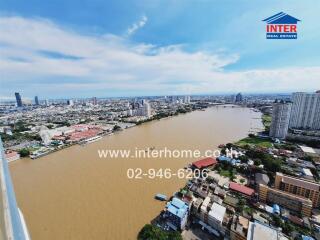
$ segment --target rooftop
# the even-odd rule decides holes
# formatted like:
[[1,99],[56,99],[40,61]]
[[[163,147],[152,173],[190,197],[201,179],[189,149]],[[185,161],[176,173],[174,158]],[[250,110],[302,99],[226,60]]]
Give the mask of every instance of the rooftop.
[[230,182],[229,187],[232,190],[239,192],[248,196],[250,196],[254,194],[254,189],[250,188],[240,184],[234,182]]
[[216,203],[213,203],[213,204],[209,213],[209,215],[213,217],[221,223],[223,222],[224,217],[226,210],[226,208]]
[[261,184],[268,185],[268,184],[270,180],[268,176],[268,175],[260,173],[256,173],[255,176],[255,180],[257,184]]
[[299,145],[299,146],[304,153],[311,154],[319,154],[319,149],[314,148],[306,146]]
[[187,212],[188,210],[188,205],[186,203],[181,200],[177,198],[173,198],[171,202],[167,203],[167,211],[168,211],[174,215],[178,216],[179,218],[183,218]]
[[216,164],[217,162],[215,158],[209,157],[207,158],[205,158],[192,163],[192,165],[199,169],[211,166]]
[[281,240],[288,239],[282,235],[276,229],[258,222],[250,222],[247,236],[247,240],[259,240],[263,239],[274,240]]
[[277,171],[276,176],[280,176],[282,178],[281,181],[285,183],[301,187],[312,190],[317,191],[319,191],[320,189],[320,184],[319,184],[315,182],[305,180],[307,179],[302,179],[286,175],[278,172]]

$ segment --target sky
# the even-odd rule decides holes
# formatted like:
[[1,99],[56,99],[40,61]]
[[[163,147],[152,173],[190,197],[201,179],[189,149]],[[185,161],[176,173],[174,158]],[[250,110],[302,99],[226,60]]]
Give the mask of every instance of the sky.
[[[201,94],[232,93],[285,93],[297,91],[316,91],[320,86],[320,22],[319,18],[320,0],[291,1],[212,0],[93,0],[0,0],[0,100],[14,99],[14,92],[20,92],[23,98],[32,98],[37,94],[40,99],[55,98],[102,97]],[[281,11],[301,20],[298,24],[298,40],[266,40],[266,25],[262,20]]]

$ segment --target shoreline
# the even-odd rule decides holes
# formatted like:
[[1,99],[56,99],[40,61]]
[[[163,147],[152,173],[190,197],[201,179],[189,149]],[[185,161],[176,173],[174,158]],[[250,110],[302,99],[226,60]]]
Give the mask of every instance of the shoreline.
[[[159,223],[157,223],[157,222],[161,215],[164,210],[163,210],[157,214],[151,221],[145,223],[145,224],[139,231],[135,239],[139,239],[139,236],[145,229],[149,225],[150,227],[153,226],[160,229],[159,230],[164,234],[168,234],[171,232],[163,229],[163,226],[160,227]],[[160,204],[162,203],[161,202],[168,203],[178,194],[181,189],[185,188],[190,180],[189,178],[189,180],[184,182],[184,184],[180,185],[177,189],[173,194],[168,196],[164,195],[167,198],[164,200],[156,199],[158,194],[162,195],[162,193],[157,193],[154,198],[155,199],[159,201],[160,200]],[[258,109],[254,108],[256,110],[254,110],[250,108],[249,109],[255,111],[253,112],[258,112],[261,114],[260,117],[253,118],[260,121],[263,127],[264,128],[259,130],[258,132],[258,128],[255,128],[254,134],[261,133],[261,130],[264,131],[266,130],[266,126],[263,117],[264,119],[264,113],[262,112]],[[231,142],[231,144],[235,144],[249,137],[250,138],[249,134],[252,134],[251,127],[247,133],[249,135],[246,137],[237,139]],[[182,237],[182,232],[177,231],[172,232]],[[185,169],[187,167],[191,169],[190,166],[192,162],[191,162],[184,166]],[[229,142],[224,142],[226,143],[220,143],[225,146]],[[220,149],[221,148],[217,146],[217,148],[219,148]]]
[[[252,108],[231,104],[217,104],[213,105],[209,105],[205,108],[200,109],[196,109],[188,112],[171,115],[157,119],[151,119],[146,121],[142,121],[141,123],[119,130],[114,130],[111,132],[107,132],[96,136],[101,136],[102,138],[97,141],[95,142],[97,142],[103,139],[119,132],[125,131],[125,130],[149,123],[156,121],[159,121],[172,118],[190,113],[200,111],[206,111],[206,110],[211,108],[218,107],[245,108],[252,110]],[[60,148],[58,147],[53,150],[44,153],[39,156],[37,156],[33,158],[29,156],[27,157],[21,157],[21,158],[14,161],[7,162],[9,163],[18,161],[24,159],[35,160],[52,154],[72,147],[76,145],[80,145],[84,147],[88,144],[92,144],[90,143],[86,143],[82,145],[80,140],[79,142],[71,143],[63,145],[64,146]],[[87,139],[85,139],[81,141],[85,141]],[[259,118],[262,120],[262,117]]]
[[[152,159],[135,159],[121,158],[105,160],[101,160],[96,153],[98,148],[119,149],[132,149],[136,146],[142,149],[148,146],[154,146],[158,149],[165,146],[171,149],[193,149],[195,145],[200,150],[213,149],[222,142],[234,141],[246,136],[251,126],[261,126],[261,121],[252,118],[259,115],[247,109],[226,108],[210,108],[206,111],[196,111],[192,114],[182,115],[178,118],[167,118],[167,121],[160,121],[155,124],[145,124],[140,128],[132,128],[124,134],[115,134],[110,138],[103,138],[103,141],[98,141],[85,147],[76,147],[45,156],[41,161],[17,161],[10,166],[18,200],[29,224],[30,232],[33,239],[54,239],[49,237],[62,238],[69,236],[73,239],[127,239],[133,239],[146,222],[151,221],[165,206],[152,199],[158,191],[168,196],[185,184],[185,179],[174,178],[158,180],[145,177],[141,180],[128,179],[127,174],[128,168],[141,168],[146,173],[150,168],[159,169],[170,168],[173,172],[198,159],[186,158],[164,161],[164,158]],[[92,219],[99,219],[99,224],[93,226],[89,224]],[[72,229],[66,227],[66,223],[72,221]],[[123,213],[127,216],[124,227]],[[49,223],[51,229],[43,230]]]

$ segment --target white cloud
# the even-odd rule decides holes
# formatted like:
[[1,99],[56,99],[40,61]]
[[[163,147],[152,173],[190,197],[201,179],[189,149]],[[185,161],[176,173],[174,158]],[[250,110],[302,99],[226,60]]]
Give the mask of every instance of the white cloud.
[[147,23],[148,19],[144,14],[144,17],[143,15],[139,21],[134,23],[133,25],[128,28],[127,32],[127,36],[130,36],[134,34],[137,30],[141,28]]
[[[130,91],[139,94],[170,94],[226,92],[244,91],[280,91],[311,90],[317,86],[320,78],[320,67],[300,67],[265,70],[253,69],[249,71],[225,71],[225,67],[239,60],[239,54],[225,54],[221,53],[213,54],[203,51],[190,52],[186,51],[183,45],[179,45],[160,47],[149,44],[139,43],[132,43],[125,38],[109,34],[98,37],[88,36],[65,29],[49,21],[41,19],[30,19],[18,17],[0,17],[0,71],[2,75],[0,85],[0,94],[6,96],[18,88],[22,91],[35,89],[39,92],[52,92],[53,97],[55,92],[88,91],[92,92],[104,90],[109,92],[115,90]],[[141,22],[140,27],[147,21],[145,17]]]

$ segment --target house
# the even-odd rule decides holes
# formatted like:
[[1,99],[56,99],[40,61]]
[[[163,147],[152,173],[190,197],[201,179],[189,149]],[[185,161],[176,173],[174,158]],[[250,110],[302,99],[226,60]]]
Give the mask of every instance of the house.
[[241,216],[233,216],[232,222],[230,228],[230,239],[233,240],[246,240],[247,238],[247,233],[249,224],[249,220],[248,219]]
[[218,158],[219,162],[226,162],[232,165],[237,165],[241,163],[241,161],[237,159],[234,159],[229,157],[223,156],[219,156]]
[[189,211],[189,205],[181,200],[175,197],[171,201],[167,203],[166,207],[165,216],[167,219],[167,225],[174,230],[184,230],[185,226],[187,222]]
[[246,197],[252,197],[255,192],[254,189],[250,188],[240,184],[234,182],[230,182],[229,187],[230,190],[236,192],[237,192],[245,196]]
[[214,166],[217,164],[217,160],[215,158],[209,157],[207,158],[205,158],[192,163],[192,166],[193,168],[202,169]]
[[20,154],[15,151],[7,151],[5,155],[5,159],[6,158],[8,162],[14,161],[20,159]]
[[223,226],[224,219],[226,211],[226,208],[219,204],[211,201],[210,197],[207,197],[203,202],[201,207],[200,208],[199,218],[200,218],[199,224],[216,235],[217,236],[223,235],[225,234],[225,230]]
[[231,206],[232,207],[236,208],[238,206],[239,200],[238,198],[229,194],[228,193],[224,199],[224,203]]

